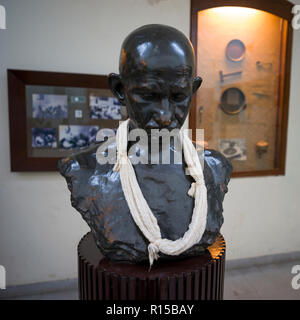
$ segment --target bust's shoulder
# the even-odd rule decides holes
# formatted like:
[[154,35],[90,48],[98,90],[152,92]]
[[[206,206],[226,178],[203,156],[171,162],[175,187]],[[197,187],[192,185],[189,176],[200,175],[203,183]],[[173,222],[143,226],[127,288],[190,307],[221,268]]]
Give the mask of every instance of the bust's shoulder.
[[66,178],[71,177],[78,172],[84,170],[90,170],[95,169],[97,163],[96,156],[97,151],[100,145],[99,143],[94,143],[90,145],[90,146],[83,149],[76,153],[74,153],[65,158],[61,159],[58,163],[58,167],[61,174]]
[[233,168],[231,162],[223,155],[219,152],[215,150],[208,149],[204,149],[204,158],[205,166],[208,166],[210,169],[214,178],[215,183],[224,183],[227,185],[230,179],[230,176]]
[[218,151],[210,149],[205,149],[204,152],[204,158],[208,165],[216,167],[225,167],[231,169],[232,169],[232,165],[230,161],[222,154]]

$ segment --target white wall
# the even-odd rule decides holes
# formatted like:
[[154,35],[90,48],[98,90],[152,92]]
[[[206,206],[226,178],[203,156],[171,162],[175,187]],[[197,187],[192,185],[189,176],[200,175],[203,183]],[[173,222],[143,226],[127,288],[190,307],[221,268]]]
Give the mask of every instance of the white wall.
[[[70,278],[76,277],[77,267],[76,247],[79,240],[88,229],[81,217],[70,205],[69,194],[64,179],[57,173],[10,173],[7,87],[6,68],[104,74],[118,71],[118,59],[121,42],[128,33],[140,25],[151,23],[161,23],[174,26],[189,35],[189,21],[190,9],[188,0],[21,0],[0,0],[7,10],[7,30],[0,30],[0,218],[0,264],[4,265],[7,271],[8,285],[21,284]],[[300,238],[298,228],[300,224],[300,213],[296,202],[300,187],[299,150],[297,138],[300,134],[299,120],[300,116],[300,91],[296,89],[300,82],[300,62],[297,58],[300,53],[300,30],[294,36],[293,64],[287,160],[287,174],[283,177],[233,179],[224,204],[225,223],[222,230],[227,240],[228,252],[228,259],[233,259],[300,250]]]

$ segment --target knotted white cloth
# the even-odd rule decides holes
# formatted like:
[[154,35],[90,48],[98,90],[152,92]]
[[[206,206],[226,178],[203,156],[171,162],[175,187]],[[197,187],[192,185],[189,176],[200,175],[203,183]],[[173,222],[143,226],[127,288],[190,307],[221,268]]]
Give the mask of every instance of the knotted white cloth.
[[178,255],[190,248],[200,241],[205,230],[207,215],[207,192],[202,169],[197,152],[192,142],[183,130],[180,131],[180,137],[183,148],[184,158],[190,174],[195,180],[188,192],[188,195],[195,198],[193,214],[188,229],[182,237],[174,241],[167,239],[162,239],[160,229],[157,220],[151,211],[145,199],[139,186],[133,166],[127,155],[128,131],[128,127],[129,119],[119,125],[116,138],[117,144],[117,161],[112,171],[119,171],[123,192],[132,216],[136,224],[144,235],[149,241],[148,249],[150,268],[155,260],[159,257],[158,253],[161,252],[167,255]]

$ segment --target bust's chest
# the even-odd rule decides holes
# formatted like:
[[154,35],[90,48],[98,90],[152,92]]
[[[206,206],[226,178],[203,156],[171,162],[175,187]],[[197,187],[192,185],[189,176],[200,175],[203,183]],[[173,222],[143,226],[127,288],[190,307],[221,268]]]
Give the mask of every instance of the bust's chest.
[[[194,204],[193,198],[189,197],[187,193],[193,181],[191,177],[185,174],[185,168],[181,165],[143,165],[139,164],[134,166],[137,179],[140,188],[151,210],[157,219],[161,229],[162,236],[174,240],[183,235],[187,229],[192,215]],[[98,188],[97,193],[99,192],[96,203],[99,214],[106,225],[114,229],[118,227],[126,225],[134,224],[121,185],[119,173],[113,172],[111,166],[106,172],[98,175]]]

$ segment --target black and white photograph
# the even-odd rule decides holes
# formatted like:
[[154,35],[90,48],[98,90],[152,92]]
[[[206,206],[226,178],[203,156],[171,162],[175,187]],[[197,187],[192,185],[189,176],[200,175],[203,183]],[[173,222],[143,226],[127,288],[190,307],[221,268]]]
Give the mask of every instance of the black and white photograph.
[[68,117],[68,95],[44,94],[32,94],[32,100],[33,118],[52,119],[62,119]]
[[92,143],[95,142],[97,133],[100,127],[96,126],[92,126],[70,125],[60,125],[59,128],[59,146],[64,149],[79,148],[87,146]]
[[35,148],[56,148],[57,146],[57,133],[55,128],[32,128],[32,147]]
[[247,160],[246,151],[246,144],[245,139],[239,138],[237,139],[220,139],[219,142],[219,150],[227,159],[234,160],[238,160],[243,161]]
[[93,119],[106,119],[117,120],[121,120],[122,117],[121,112],[121,105],[117,99],[113,97],[106,97],[92,96],[91,94],[90,99],[90,118]]

